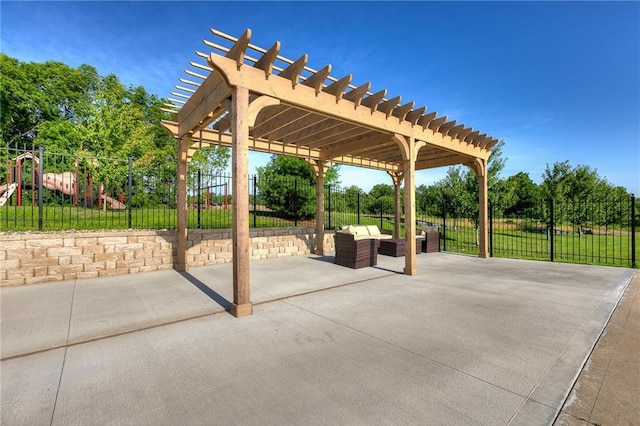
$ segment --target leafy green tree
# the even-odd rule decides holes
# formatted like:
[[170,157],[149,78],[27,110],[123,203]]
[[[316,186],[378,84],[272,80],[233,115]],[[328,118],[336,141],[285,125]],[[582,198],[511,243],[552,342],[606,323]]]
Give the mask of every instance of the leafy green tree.
[[59,62],[25,63],[0,53],[0,63],[3,76],[0,88],[0,138],[7,147],[25,147],[31,150],[39,128],[47,122],[59,120],[67,120],[73,123],[79,123],[86,116],[92,100],[92,95],[99,81],[99,76],[95,68],[83,65],[76,69],[71,68]]
[[[479,225],[479,191],[478,180],[474,172],[469,168],[464,169],[460,166],[455,166],[448,169],[446,177],[435,184],[435,189],[440,192],[440,197],[445,205],[447,213],[455,217],[465,218],[472,222],[477,232]],[[501,152],[505,142],[501,141],[493,147],[487,166],[487,176],[489,196],[489,202],[501,209],[504,203],[503,190],[503,184],[500,174],[505,165],[506,161]]]
[[371,214],[393,214],[394,210],[394,189],[392,185],[386,184],[375,184],[369,192],[366,198],[366,211]]
[[503,213],[507,216],[521,216],[533,212],[541,202],[541,197],[540,188],[533,182],[528,173],[520,172],[515,175],[508,177],[504,182],[504,192],[505,198],[508,202]]
[[[279,214],[292,218],[308,218],[315,217],[315,174],[311,166],[305,161],[299,158],[273,155],[268,165],[257,168],[258,178],[257,186],[262,200],[266,206]],[[325,175],[325,185],[338,185],[338,168],[334,166],[328,169]]]
[[569,192],[571,179],[571,167],[568,160],[563,162],[555,162],[551,167],[547,164],[542,176],[543,180],[541,187],[544,199],[558,201],[556,200],[566,199]]

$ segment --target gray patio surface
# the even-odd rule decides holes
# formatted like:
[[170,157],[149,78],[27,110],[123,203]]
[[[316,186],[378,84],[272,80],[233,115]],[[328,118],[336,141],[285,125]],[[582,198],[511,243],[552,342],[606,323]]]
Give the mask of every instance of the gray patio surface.
[[633,274],[634,270],[503,259],[487,259],[439,253],[418,255],[419,276],[401,275],[405,259],[379,256],[379,267],[354,270],[332,264],[332,257],[313,256],[251,262],[253,316],[236,319],[225,312],[232,295],[231,264],[193,268],[187,273],[167,271],[0,289],[1,304],[0,423],[13,425],[144,424],[551,424]]

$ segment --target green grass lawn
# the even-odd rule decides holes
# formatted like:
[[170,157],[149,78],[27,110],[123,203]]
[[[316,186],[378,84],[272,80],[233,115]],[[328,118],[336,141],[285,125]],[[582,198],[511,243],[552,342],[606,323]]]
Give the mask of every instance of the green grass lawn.
[[[568,233],[554,236],[554,261],[585,264],[592,264],[629,267],[631,260],[631,236],[629,232],[615,231],[608,234],[583,234],[582,237],[574,233]],[[542,233],[514,230],[493,230],[493,257],[502,257],[541,260],[551,260],[551,243],[546,234]],[[455,229],[448,229],[446,233],[446,251],[478,255],[475,233],[473,228],[459,227]],[[640,235],[636,234],[636,259],[640,262]],[[441,249],[445,246],[444,239],[441,243]]]

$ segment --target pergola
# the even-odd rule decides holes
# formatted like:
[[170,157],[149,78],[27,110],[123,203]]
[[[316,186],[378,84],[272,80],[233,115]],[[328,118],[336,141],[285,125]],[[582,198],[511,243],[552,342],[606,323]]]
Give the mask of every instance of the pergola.
[[250,44],[251,32],[248,28],[238,39],[211,28],[216,41],[203,40],[210,53],[195,52],[207,63],[189,62],[196,71],[186,69],[187,78],[180,79],[167,110],[175,114],[174,121],[162,121],[178,142],[177,179],[178,184],[177,253],[176,270],[187,271],[187,164],[198,149],[213,144],[232,147],[233,237],[233,300],[231,312],[236,317],[252,314],[249,290],[249,211],[248,150],[299,157],[309,162],[316,173],[316,226],[315,253],[324,255],[324,175],[328,166],[334,163],[384,170],[391,176],[395,191],[395,239],[400,236],[400,185],[404,180],[405,198],[404,203],[406,248],[404,274],[417,275],[416,259],[415,170],[460,164],[471,167],[479,180],[479,233],[480,257],[487,257],[487,161],[497,140],[422,107],[415,107],[414,102],[401,103],[401,96],[387,97],[386,90],[370,92],[371,83],[352,86],[352,74],[337,78],[330,75],[331,64],[317,71],[307,66],[307,53],[294,61],[279,55],[280,41],[266,49]]

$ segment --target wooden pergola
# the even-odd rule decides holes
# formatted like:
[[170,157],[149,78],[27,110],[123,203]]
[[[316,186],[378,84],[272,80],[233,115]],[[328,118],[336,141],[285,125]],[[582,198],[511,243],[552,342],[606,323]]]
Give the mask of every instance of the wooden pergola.
[[265,49],[251,44],[249,28],[238,39],[213,29],[216,42],[203,40],[210,53],[195,52],[207,63],[189,62],[195,70],[185,70],[187,77],[180,79],[167,110],[175,114],[174,121],[162,121],[178,142],[177,179],[178,184],[177,253],[176,270],[187,271],[187,164],[198,149],[213,144],[232,147],[232,164],[233,220],[232,224],[234,297],[231,312],[236,317],[252,314],[249,290],[249,215],[248,150],[299,157],[308,161],[315,170],[317,199],[315,253],[324,255],[324,175],[328,166],[334,163],[384,170],[391,176],[395,191],[395,239],[400,235],[400,186],[404,180],[405,198],[404,204],[406,248],[404,274],[417,275],[416,257],[415,170],[460,164],[471,167],[479,179],[480,257],[487,257],[487,161],[498,140],[422,107],[415,107],[414,102],[401,103],[401,96],[387,97],[386,90],[370,92],[371,83],[352,86],[352,74],[337,78],[330,75],[331,64],[319,70],[307,67],[307,53],[294,61],[279,55],[280,41]]

